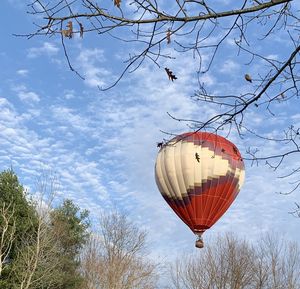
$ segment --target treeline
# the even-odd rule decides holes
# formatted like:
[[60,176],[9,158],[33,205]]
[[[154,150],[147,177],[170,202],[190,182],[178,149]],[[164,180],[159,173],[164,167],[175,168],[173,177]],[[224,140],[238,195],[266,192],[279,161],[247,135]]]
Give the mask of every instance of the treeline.
[[[183,255],[171,264],[159,264],[148,256],[146,233],[129,220],[125,215],[115,212],[99,215],[98,222],[91,227],[88,211],[82,210],[70,200],[66,200],[54,206],[53,184],[47,180],[39,183],[38,193],[34,197],[25,191],[14,172],[10,170],[0,173],[0,289],[153,289],[157,288],[178,289],[300,289],[300,253],[298,244],[284,241],[280,236],[266,235],[255,245],[229,234],[219,238],[201,250],[196,250],[194,255]],[[43,196],[48,189],[47,198]]]
[[[0,289],[11,289],[18,288],[22,289],[45,288],[79,288],[83,282],[83,277],[77,273],[79,266],[78,256],[85,243],[87,242],[89,224],[87,211],[82,211],[69,200],[65,200],[62,204],[55,208],[51,208],[42,200],[32,199],[19,182],[17,176],[11,170],[0,173]],[[41,188],[45,184],[40,184]]]
[[155,264],[146,255],[146,232],[141,230],[127,219],[125,215],[115,212],[100,215],[98,224],[93,225],[96,229],[91,229],[88,211],[82,210],[70,200],[64,200],[61,205],[53,206],[55,199],[55,184],[51,178],[39,179],[37,186],[37,193],[34,197],[24,190],[13,170],[0,172],[0,289],[104,289],[133,288],[148,289],[156,288],[157,277]]
[[184,256],[178,259],[171,267],[171,276],[170,281],[173,285],[167,288],[178,289],[300,289],[300,253],[299,246],[295,243],[285,241],[281,236],[277,236],[273,234],[266,234],[255,244],[251,244],[247,241],[238,239],[231,234],[220,237],[196,255]]

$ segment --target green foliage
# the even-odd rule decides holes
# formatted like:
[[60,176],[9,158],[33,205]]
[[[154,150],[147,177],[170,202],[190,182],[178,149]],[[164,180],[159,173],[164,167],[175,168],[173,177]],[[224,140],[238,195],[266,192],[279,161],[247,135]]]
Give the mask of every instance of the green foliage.
[[[10,265],[5,266],[3,271],[1,275],[0,286],[1,289],[11,289],[12,287],[11,282],[14,282],[11,279],[11,269],[16,258],[18,250],[24,245],[24,237],[28,234],[30,234],[34,232],[37,220],[34,208],[26,199],[26,193],[23,187],[19,182],[17,175],[11,170],[7,170],[0,173],[0,205],[9,207],[8,212],[14,216],[10,221],[10,227],[15,224],[15,229],[14,238],[8,257],[6,261]],[[2,234],[3,220],[4,219],[0,218],[0,235]]]
[[[30,204],[26,198],[27,193],[19,182],[17,175],[11,170],[7,170],[0,173],[0,204],[12,204],[11,208],[14,212],[16,227],[15,240],[13,248],[12,248],[10,257],[13,258],[16,252],[16,248],[21,245],[23,236],[28,233],[32,231],[37,221],[34,207]],[[0,222],[0,231],[2,226]]]
[[[10,252],[5,264],[2,268],[0,282],[0,289],[17,289],[21,288],[32,289],[75,289],[80,287],[83,283],[83,279],[79,272],[79,253],[89,237],[88,230],[89,226],[88,211],[84,210],[83,211],[70,200],[65,200],[61,205],[54,209],[49,206],[39,208],[35,203],[31,201],[28,194],[20,183],[15,173],[11,170],[0,172],[0,206],[6,206],[8,213],[13,216],[10,220],[9,224],[11,232],[14,232],[13,240]],[[0,216],[0,235],[4,232],[5,218]],[[6,247],[11,246],[7,242]]]
[[62,249],[64,254],[69,254],[74,256],[79,253],[79,251],[85,243],[88,236],[87,230],[89,226],[89,222],[88,217],[89,214],[87,210],[80,211],[80,208],[73,203],[73,201],[66,199],[61,206],[55,209],[51,213],[51,217],[52,225],[54,229],[60,236],[60,240]]
[[78,255],[89,237],[88,230],[90,224],[88,218],[89,214],[87,210],[80,211],[79,207],[74,204],[71,200],[65,200],[61,206],[53,210],[50,215],[52,228],[54,233],[57,237],[58,244],[58,248],[60,255],[60,273],[58,277],[60,284],[58,284],[57,289],[71,289],[79,288],[83,281],[83,279],[78,272],[79,266]]

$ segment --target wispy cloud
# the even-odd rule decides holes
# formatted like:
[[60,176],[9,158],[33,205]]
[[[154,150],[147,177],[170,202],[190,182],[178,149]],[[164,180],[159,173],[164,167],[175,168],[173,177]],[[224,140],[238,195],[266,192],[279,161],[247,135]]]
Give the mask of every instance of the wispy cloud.
[[88,86],[93,87],[101,87],[106,85],[108,80],[111,75],[109,71],[103,63],[107,60],[104,56],[104,51],[100,49],[94,48],[96,49],[82,49],[77,58],[76,62],[81,72],[82,71],[85,78],[85,82]]
[[17,93],[17,95],[22,102],[31,103],[39,102],[40,100],[40,98],[38,94],[32,91],[28,90],[28,88],[24,85],[14,85],[11,89]]
[[28,50],[27,57],[30,58],[36,58],[41,56],[44,55],[52,56],[57,54],[59,50],[59,49],[56,45],[51,42],[44,42],[42,46],[38,47],[33,47]]
[[230,60],[226,60],[220,68],[220,70],[218,70],[222,73],[226,73],[226,74],[230,75],[237,72],[240,68],[240,66],[236,61]]
[[75,92],[73,89],[67,89],[65,90],[64,91],[64,98],[68,100],[73,99],[76,97],[76,93]]
[[18,71],[17,69],[17,74],[21,76],[27,76],[29,72],[29,70],[25,69],[19,69]]
[[[86,198],[91,190],[95,194],[95,198],[104,205],[109,204],[109,200],[105,186],[103,184],[101,170],[96,163],[86,159],[80,150],[73,150],[68,148],[68,141],[65,140],[65,136],[53,138],[51,135],[43,135],[39,132],[29,128],[30,122],[18,113],[13,104],[4,98],[0,98],[0,107],[1,111],[0,120],[0,136],[1,140],[0,149],[2,153],[0,157],[0,162],[2,169],[4,165],[13,165],[23,178],[33,184],[35,178],[45,167],[50,170],[55,171],[60,177],[63,189],[60,194],[63,197],[70,197],[74,198],[76,193],[76,200],[82,204],[82,206],[88,208],[90,204],[80,202],[80,198]],[[39,117],[43,119],[44,115],[48,113],[46,109],[42,115],[36,115],[35,123]],[[79,131],[80,120],[74,127]],[[91,203],[95,202],[91,196]],[[68,117],[72,114],[69,112]],[[59,111],[67,111],[63,109]],[[58,116],[54,115],[54,119]],[[35,174],[31,173],[35,170]],[[76,143],[77,139],[73,141]]]

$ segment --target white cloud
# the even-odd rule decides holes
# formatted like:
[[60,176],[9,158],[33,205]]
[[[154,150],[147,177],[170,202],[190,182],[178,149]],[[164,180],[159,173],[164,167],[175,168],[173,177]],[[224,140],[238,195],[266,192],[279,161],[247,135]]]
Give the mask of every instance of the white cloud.
[[274,60],[278,60],[279,59],[279,55],[275,54],[270,54],[266,56],[267,59]]
[[202,83],[207,87],[212,86],[216,83],[215,78],[211,75],[207,73],[199,77],[200,84],[201,83]]
[[34,92],[30,91],[20,91],[18,94],[18,95],[20,99],[21,100],[27,102],[36,102],[40,101],[40,97]]
[[86,84],[91,87],[101,87],[106,85],[108,79],[110,79],[111,74],[103,64],[105,62],[104,51],[100,49],[82,49],[77,59],[76,63],[78,63],[80,71],[82,71],[84,75]]
[[73,90],[66,89],[65,91],[64,89],[64,98],[68,100],[76,98],[75,97],[75,90],[71,89]]
[[222,73],[225,73],[231,75],[229,74],[235,73],[240,69],[240,65],[235,61],[228,59],[230,60],[226,60],[221,67],[219,71]]
[[63,125],[60,128],[68,130],[72,127],[76,130],[79,131],[87,132],[90,130],[89,127],[89,119],[79,115],[80,114],[76,111],[67,107],[61,106],[54,106],[50,108],[57,123],[61,123]]
[[49,56],[55,55],[58,53],[59,49],[56,45],[51,42],[44,42],[42,46],[40,47],[35,47],[31,48],[28,50],[27,57],[31,58],[35,58],[41,56],[45,54]]
[[40,100],[40,98],[38,94],[32,91],[29,91],[25,85],[16,85],[12,87],[12,90],[16,92],[17,94],[17,95],[22,102],[25,102],[31,104],[35,102],[39,102]]
[[17,74],[21,76],[27,76],[29,72],[29,70],[25,69],[19,69],[18,71],[17,69]]
[[[0,168],[5,169],[8,165],[12,164],[18,174],[31,184],[34,184],[36,176],[40,174],[45,168],[50,171],[54,171],[59,177],[63,188],[60,192],[60,197],[69,197],[74,198],[76,202],[80,202],[81,207],[90,208],[92,204],[81,203],[79,199],[84,198],[91,192],[96,194],[97,198],[106,206],[110,204],[108,194],[102,180],[102,174],[101,169],[96,162],[92,162],[85,158],[81,151],[76,149],[73,150],[68,148],[68,142],[73,140],[66,140],[64,135],[56,135],[56,139],[50,136],[43,136],[41,131],[29,129],[26,119],[18,113],[13,105],[6,98],[0,98],[0,109],[2,113],[0,115],[0,135],[1,141],[0,146],[0,150],[5,157],[0,157]],[[37,114],[34,123],[39,118],[43,118],[47,110],[44,110],[42,114]],[[76,130],[80,130],[80,120],[73,125]],[[71,112],[62,109],[67,115],[67,117],[71,116]],[[89,196],[92,203],[93,202],[90,194]],[[75,138],[74,143],[79,141]],[[56,119],[56,114],[52,119]],[[71,120],[76,121],[76,117]],[[71,125],[67,122],[67,126]],[[35,170],[36,174],[32,173]]]

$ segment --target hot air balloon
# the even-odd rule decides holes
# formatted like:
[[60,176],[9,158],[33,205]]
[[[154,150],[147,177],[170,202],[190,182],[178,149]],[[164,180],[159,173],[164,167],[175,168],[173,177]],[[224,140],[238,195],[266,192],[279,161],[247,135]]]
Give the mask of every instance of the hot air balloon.
[[212,227],[230,206],[238,194],[243,183],[245,175],[243,159],[236,146],[225,138],[212,133],[202,132],[189,132],[177,136],[160,147],[155,166],[155,177],[157,185],[163,197],[169,205],[178,216],[197,236],[196,247],[203,248],[203,243],[202,234],[208,229]]

